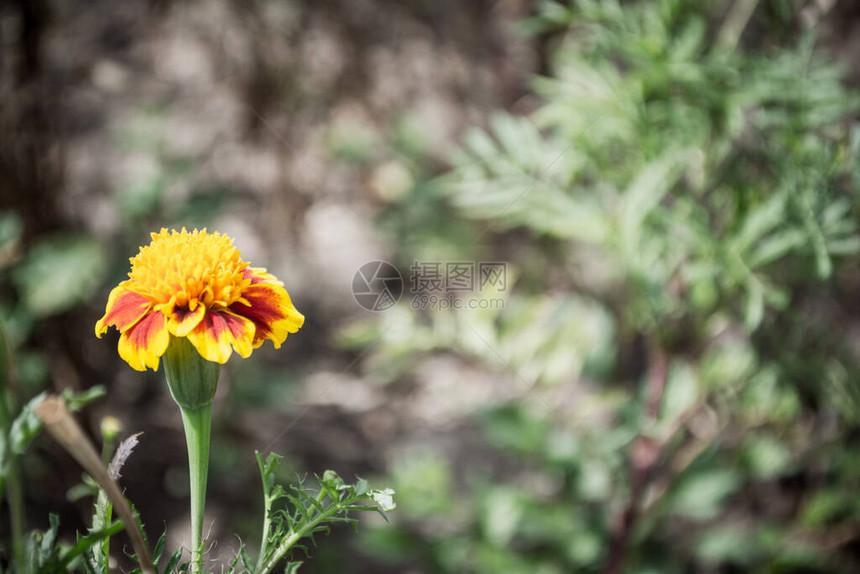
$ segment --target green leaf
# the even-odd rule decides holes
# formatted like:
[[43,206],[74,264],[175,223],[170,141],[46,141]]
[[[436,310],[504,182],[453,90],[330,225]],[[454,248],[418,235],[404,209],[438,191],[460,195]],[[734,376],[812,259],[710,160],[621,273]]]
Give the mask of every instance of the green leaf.
[[368,492],[369,488],[368,480],[363,479],[359,479],[355,485],[355,494],[359,496],[363,495]]
[[[227,566],[224,574],[236,574],[236,568],[240,560],[240,552],[237,552]],[[245,567],[246,571],[252,574],[254,570],[252,564],[250,570],[246,565]]]
[[70,563],[73,559],[87,551],[100,542],[118,533],[123,530],[123,524],[120,520],[115,522],[104,528],[81,537],[77,540],[76,544],[64,552],[61,556],[61,563],[65,565]]
[[748,282],[747,301],[744,316],[744,322],[747,328],[751,331],[756,330],[760,324],[764,315],[764,296],[763,287],[754,277]]
[[760,480],[770,480],[778,477],[788,468],[792,458],[789,449],[780,441],[772,437],[764,436],[762,437],[754,437],[748,440],[744,448],[743,456],[751,472],[752,476]]
[[180,548],[172,554],[167,562],[163,571],[161,571],[165,574],[172,574],[177,571],[178,566],[182,557],[183,550],[184,549]]
[[842,239],[836,239],[828,241],[827,246],[828,252],[834,255],[852,255],[860,252],[860,237],[853,236]]
[[739,525],[731,525],[710,529],[702,534],[695,546],[696,555],[707,564],[718,565],[733,564],[748,565],[757,553],[756,543],[749,533],[745,533]]
[[51,513],[49,517],[50,528],[44,533],[39,550],[40,556],[44,559],[52,555],[55,550],[54,546],[57,536],[59,525],[59,516],[55,514]]
[[[370,497],[378,506],[383,512],[389,512],[394,510],[397,506],[394,500],[395,491],[391,488],[387,488],[382,490],[372,490],[368,493]],[[354,493],[359,497],[364,494]]]
[[681,154],[671,153],[664,157],[647,164],[625,190],[619,220],[620,231],[629,242],[629,248],[635,248],[639,235],[639,230],[642,223],[659,204],[675,183],[680,175],[678,168]]
[[[258,563],[259,568],[246,567],[249,571],[267,574],[283,559],[296,549],[302,550],[307,554],[309,549],[301,541],[308,538],[316,545],[315,534],[329,534],[332,524],[345,523],[355,525],[356,521],[348,516],[349,512],[360,510],[381,511],[380,506],[393,507],[393,490],[387,489],[381,491],[369,490],[366,481],[358,480],[358,486],[348,484],[335,472],[328,470],[319,479],[320,492],[316,492],[306,489],[301,479],[289,488],[292,493],[287,493],[280,485],[266,481],[266,472],[272,473],[276,464],[268,465],[263,460],[261,455],[257,453],[258,464],[264,476],[264,487],[271,490],[271,494],[265,498],[269,529],[265,536]],[[366,498],[378,498],[377,505],[360,505],[355,503]],[[284,498],[278,508],[273,508],[272,503]],[[287,568],[298,568],[299,563],[290,563]],[[269,456],[269,461],[276,463],[278,459]]]
[[520,494],[516,489],[500,487],[491,490],[484,501],[482,517],[482,528],[484,534],[491,544],[501,547],[507,546],[516,532],[518,525],[522,519],[523,511],[523,505]]
[[808,527],[817,528],[824,527],[830,522],[849,519],[852,513],[852,504],[855,498],[853,494],[848,494],[841,489],[835,488],[826,488],[813,495],[803,508],[801,522]]
[[296,510],[301,516],[302,520],[309,522],[312,518],[311,514],[311,510],[306,507],[298,498],[287,493],[286,498],[291,502],[292,502]]
[[21,293],[24,304],[36,317],[45,317],[65,311],[90,297],[103,279],[106,268],[106,260],[99,243],[92,239],[80,236],[55,236],[42,240],[28,251],[15,271],[13,277]]
[[256,450],[255,455],[261,475],[263,481],[265,494],[267,498],[271,496],[275,482],[277,470],[283,457],[271,452],[265,460],[260,452]]
[[99,490],[92,485],[84,483],[80,483],[70,487],[66,494],[66,499],[70,502],[75,502],[84,498],[95,496]]
[[107,391],[104,386],[96,385],[84,391],[76,392],[67,389],[62,392],[62,397],[71,412],[75,412],[79,411],[89,404],[105,396]]
[[741,252],[745,251],[752,245],[785,221],[786,194],[780,193],[775,195],[766,202],[758,206],[748,215],[744,218],[743,223],[739,231],[732,240],[736,248]]
[[663,398],[661,413],[661,419],[670,423],[674,421],[696,402],[700,395],[700,385],[695,371],[688,365],[681,363],[672,363]]
[[751,269],[766,265],[781,258],[800,246],[806,241],[806,235],[801,231],[794,229],[789,229],[775,234],[765,238],[758,242],[753,250],[746,258],[747,263]]
[[158,539],[153,550],[153,561],[156,565],[161,558],[164,551],[166,544],[166,530]]
[[251,574],[255,573],[255,567],[244,546],[242,546],[239,551],[238,555],[242,562],[244,568]]
[[42,430],[42,424],[35,412],[35,407],[39,405],[48,394],[44,392],[36,396],[27,403],[13,422],[9,432],[9,447],[12,453],[19,455],[24,452],[35,437]]
[[736,471],[725,468],[716,468],[712,470],[698,472],[681,478],[672,498],[672,509],[675,514],[689,518],[703,520],[712,518],[718,515],[722,509],[726,498],[740,487],[741,479]]

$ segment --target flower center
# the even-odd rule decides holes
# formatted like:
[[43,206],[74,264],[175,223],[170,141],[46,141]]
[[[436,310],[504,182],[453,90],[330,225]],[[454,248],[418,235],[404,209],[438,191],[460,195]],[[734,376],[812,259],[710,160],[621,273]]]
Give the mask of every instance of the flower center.
[[163,229],[157,234],[152,233],[152,243],[141,248],[139,253],[131,260],[132,268],[129,274],[128,288],[145,296],[157,304],[157,308],[174,304],[178,307],[195,310],[198,305],[227,307],[238,299],[250,283],[243,272],[249,264],[241,260],[239,250],[234,247],[232,239],[219,233],[209,234],[206,230],[189,232],[184,228],[180,232]]

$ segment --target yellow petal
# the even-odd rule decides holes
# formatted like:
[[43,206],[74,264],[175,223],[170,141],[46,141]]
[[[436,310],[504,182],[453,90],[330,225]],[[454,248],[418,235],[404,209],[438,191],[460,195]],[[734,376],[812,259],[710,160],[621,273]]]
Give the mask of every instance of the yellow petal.
[[112,289],[107,302],[105,315],[96,323],[95,332],[99,338],[106,332],[109,326],[116,326],[120,332],[124,332],[138,322],[152,307],[151,301],[144,296],[126,289],[122,284]]
[[166,350],[169,340],[169,334],[164,316],[161,312],[153,311],[141,318],[135,325],[123,332],[119,339],[118,350],[121,357],[135,370],[144,371],[147,367],[157,370],[160,358]]
[[[242,299],[232,304],[229,310],[252,321],[256,329],[253,346],[257,348],[267,339],[272,340],[276,348],[280,347],[289,333],[295,333],[304,323],[304,316],[295,308],[286,290],[279,285],[263,282],[250,285],[242,294]],[[246,305],[242,300],[251,304]]]
[[259,268],[249,267],[243,270],[243,274],[246,279],[250,279],[252,284],[266,283],[280,286],[284,286],[282,282],[278,280],[275,276],[267,272],[266,268]]
[[253,346],[255,327],[254,323],[247,319],[225,310],[216,311],[210,309],[196,327],[187,336],[188,340],[193,344],[202,357],[207,360],[223,364],[228,360],[234,349],[243,357],[247,358],[251,353]]
[[168,319],[168,329],[172,335],[179,337],[184,337],[196,327],[203,318],[206,312],[206,307],[199,303],[193,311],[185,308],[175,307],[165,313]]

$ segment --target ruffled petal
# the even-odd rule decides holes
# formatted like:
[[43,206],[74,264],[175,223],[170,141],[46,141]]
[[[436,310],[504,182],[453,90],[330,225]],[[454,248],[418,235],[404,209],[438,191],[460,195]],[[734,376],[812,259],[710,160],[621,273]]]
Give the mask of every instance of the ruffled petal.
[[131,291],[120,285],[116,287],[111,291],[106,307],[105,315],[96,323],[95,330],[96,336],[100,338],[107,330],[109,326],[115,326],[122,333],[137,323],[152,307],[151,301],[146,297],[135,292]]
[[252,321],[256,329],[252,347],[257,348],[267,339],[273,340],[275,348],[279,348],[289,333],[295,333],[304,323],[305,317],[294,307],[286,290],[278,283],[267,281],[264,273],[262,280],[249,286],[242,294],[243,301],[237,301],[230,306],[231,311]]
[[170,311],[165,311],[168,321],[167,325],[170,332],[173,336],[183,337],[196,328],[203,318],[206,312],[206,307],[199,303],[193,311],[187,308],[178,307],[174,306]]
[[233,349],[246,359],[251,354],[255,333],[255,324],[247,319],[225,310],[216,311],[209,309],[194,330],[188,333],[187,337],[204,359],[223,364],[230,358]]
[[131,327],[122,333],[119,340],[118,349],[120,355],[134,370],[145,371],[147,367],[157,370],[160,358],[166,350],[169,342],[169,332],[167,328],[167,322],[163,314],[159,311],[152,311],[143,317]]

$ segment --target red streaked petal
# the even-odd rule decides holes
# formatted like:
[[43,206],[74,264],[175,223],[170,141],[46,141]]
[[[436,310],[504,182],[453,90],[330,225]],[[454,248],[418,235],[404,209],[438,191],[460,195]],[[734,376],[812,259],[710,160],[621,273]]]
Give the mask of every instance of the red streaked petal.
[[286,290],[279,285],[263,282],[250,285],[241,295],[250,305],[238,302],[231,305],[229,310],[252,321],[256,329],[253,345],[256,349],[267,339],[271,339],[277,349],[283,343],[289,333],[295,333],[304,324],[304,316],[294,307]]
[[105,314],[96,324],[95,329],[96,335],[100,338],[107,330],[109,326],[115,326],[122,333],[137,323],[150,309],[152,305],[151,301],[146,297],[121,286],[117,286],[110,292]]
[[143,371],[148,367],[157,370],[160,358],[166,350],[169,342],[169,333],[164,315],[158,311],[152,311],[144,316],[131,327],[124,331],[120,337],[118,345],[119,354],[134,370]]
[[201,322],[206,312],[206,307],[199,303],[193,312],[187,308],[178,307],[174,306],[170,311],[165,312],[168,319],[168,329],[172,335],[180,337],[186,336]]
[[194,330],[188,333],[187,337],[204,359],[223,364],[230,358],[233,349],[243,357],[247,358],[251,354],[255,331],[254,323],[247,319],[225,310],[216,311],[209,309]]
[[254,268],[248,267],[242,272],[245,279],[250,279],[252,285],[263,283],[271,284],[280,286],[284,286],[282,282],[278,280],[275,276],[267,272],[266,268]]

